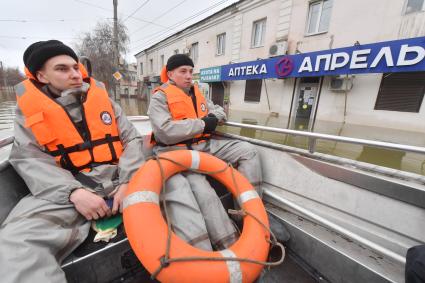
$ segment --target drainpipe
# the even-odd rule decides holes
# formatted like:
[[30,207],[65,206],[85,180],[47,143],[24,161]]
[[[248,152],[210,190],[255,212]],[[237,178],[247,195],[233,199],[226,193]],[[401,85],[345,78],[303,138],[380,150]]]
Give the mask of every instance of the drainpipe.
[[347,123],[346,122],[347,106],[347,102],[348,86],[348,74],[346,74],[345,91],[345,96],[344,107],[344,111],[343,124]]
[[263,79],[265,89],[267,100],[269,112],[271,112],[271,108],[269,98],[267,87],[266,81],[267,80]]

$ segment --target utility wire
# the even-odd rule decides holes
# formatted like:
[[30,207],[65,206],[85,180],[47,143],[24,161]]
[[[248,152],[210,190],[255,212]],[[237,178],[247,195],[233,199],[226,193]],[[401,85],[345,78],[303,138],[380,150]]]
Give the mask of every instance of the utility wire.
[[[152,22],[154,22],[168,13],[184,3],[185,2],[188,0],[184,0],[180,2],[174,6],[163,13],[152,20]],[[144,26],[131,33],[130,36],[143,29],[147,27],[147,26],[148,25]],[[167,29],[170,28],[169,26]]]
[[104,10],[109,12],[113,10],[112,9],[108,9],[101,6],[96,5],[91,3],[79,0],[74,0],[74,1],[85,4],[89,6],[90,6],[100,9]]
[[[211,10],[228,1],[229,0],[223,0],[219,2],[218,2],[207,8],[198,12],[193,15],[186,18],[181,21],[176,23],[172,25],[172,28],[159,33],[157,32],[152,33],[148,35],[133,42],[133,44],[139,42],[143,40],[146,40],[146,42],[133,48],[130,50],[134,50],[144,46],[146,46],[156,41],[158,42],[162,40],[156,40],[160,37],[168,33],[171,35],[172,31],[193,19]],[[165,38],[170,35],[167,35]]]
[[140,6],[132,13],[126,17],[123,21],[123,23],[129,19],[131,17],[143,7],[151,0],[147,0],[140,5],[142,6]]
[[[74,1],[90,6],[100,9],[110,12],[114,11],[112,10],[114,9],[109,9],[83,1],[79,0],[74,0]],[[142,22],[154,25],[165,29],[166,28],[170,28],[163,25],[155,23],[155,22],[143,20],[144,19],[137,18],[133,16],[131,16],[131,18]],[[120,13],[121,16],[127,16],[124,14]]]
[[155,37],[157,38],[162,35],[167,33],[177,28],[187,22],[203,14],[229,0],[224,0],[222,1],[217,3],[207,8],[192,15],[187,18],[183,19],[183,20],[172,25],[172,28],[168,30],[166,30],[159,34],[156,32],[150,34],[143,38],[137,40],[133,42],[133,44],[141,41],[144,40],[152,41],[151,38]]
[[[41,22],[73,22],[88,21],[92,21],[92,19],[33,19],[35,20],[27,19],[0,19],[0,22],[18,22],[22,23]],[[104,19],[108,19],[110,18],[106,18]]]
[[31,39],[49,39],[53,38],[66,39],[78,39],[80,38],[74,37],[57,37],[59,36],[54,37],[50,36],[51,37],[41,36],[16,36],[0,35],[0,38],[18,39],[24,39],[22,40]]

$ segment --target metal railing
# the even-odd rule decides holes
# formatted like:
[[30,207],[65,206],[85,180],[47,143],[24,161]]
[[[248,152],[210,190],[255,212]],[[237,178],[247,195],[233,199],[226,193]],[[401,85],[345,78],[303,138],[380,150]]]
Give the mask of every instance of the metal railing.
[[2,139],[0,139],[0,148],[1,148],[13,143],[14,139],[14,137],[12,136],[7,137]]
[[278,128],[262,126],[232,122],[225,122],[224,125],[236,127],[245,128],[278,133],[287,134],[297,136],[303,136],[309,138],[309,144],[308,149],[310,153],[315,153],[316,143],[318,139],[355,144],[371,146],[375,147],[391,149],[417,153],[425,154],[425,147],[414,146],[380,141],[376,141],[364,139],[354,138],[317,133],[300,131]]
[[[317,133],[293,130],[280,128],[261,126],[232,122],[225,122],[224,125],[228,126],[251,129],[284,134],[287,134],[295,136],[303,136],[309,138],[309,143],[308,149],[310,153],[314,153],[316,148],[316,144],[317,140],[328,140],[347,143],[363,145],[390,149],[416,153],[425,154],[425,147],[414,146],[380,141],[376,141],[364,139],[354,138]],[[142,121],[148,121],[150,117],[146,116],[128,116],[129,120],[133,122]],[[12,143],[13,141],[13,135],[2,139],[0,139],[0,148]]]

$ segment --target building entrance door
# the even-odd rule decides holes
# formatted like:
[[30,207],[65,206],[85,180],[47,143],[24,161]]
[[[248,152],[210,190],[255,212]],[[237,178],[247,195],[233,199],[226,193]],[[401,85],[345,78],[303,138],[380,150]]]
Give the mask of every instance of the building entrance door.
[[211,94],[211,99],[213,103],[222,106],[220,107],[224,107],[224,87],[222,82],[215,82],[210,84],[212,89]]
[[320,77],[308,77],[301,79],[297,89],[297,94],[296,99],[294,105],[295,120],[293,124],[295,130],[311,130],[313,125],[314,119],[314,115],[316,107],[316,100],[318,93]]

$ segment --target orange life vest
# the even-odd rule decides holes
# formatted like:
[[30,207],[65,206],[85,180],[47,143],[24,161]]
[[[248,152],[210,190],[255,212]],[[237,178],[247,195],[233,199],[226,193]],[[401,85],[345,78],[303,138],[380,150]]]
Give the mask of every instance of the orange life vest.
[[96,81],[92,78],[86,78],[91,83],[85,100],[82,104],[82,120],[83,130],[79,130],[71,119],[69,114],[61,105],[41,91],[35,84],[34,80],[27,79],[15,87],[18,105],[25,118],[25,127],[30,128],[38,143],[46,148],[48,153],[54,156],[59,165],[75,174],[82,170],[87,170],[98,164],[111,164],[118,160],[123,150],[116,123],[113,108],[103,83]]
[[200,92],[198,86],[195,84],[193,87],[196,100],[196,109],[194,108],[194,104],[191,97],[186,94],[183,90],[176,86],[172,84],[166,83],[155,89],[156,91],[159,90],[163,92],[166,96],[169,109],[173,120],[194,119],[201,118],[207,115],[208,111],[206,101],[204,97]]
[[[208,110],[206,101],[204,97],[196,84],[193,87],[195,98],[196,104],[196,108],[194,107],[194,103],[191,97],[185,93],[182,89],[172,84],[165,83],[154,90],[155,94],[158,90],[165,93],[172,120],[198,119],[208,115]],[[183,141],[177,145],[182,144],[194,143],[205,140],[211,136],[208,134],[199,134],[194,137],[196,138]]]

